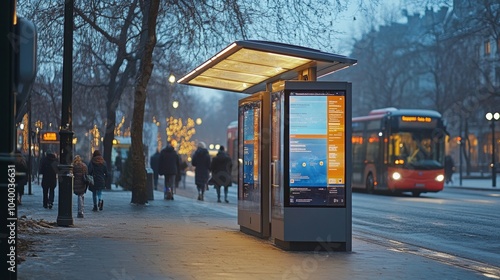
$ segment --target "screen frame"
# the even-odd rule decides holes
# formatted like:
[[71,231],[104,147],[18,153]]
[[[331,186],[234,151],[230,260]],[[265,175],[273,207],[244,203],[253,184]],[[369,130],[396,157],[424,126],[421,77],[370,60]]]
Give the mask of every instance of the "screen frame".
[[[350,114],[347,112],[350,105],[350,103],[347,97],[348,89],[289,89],[285,88],[284,113],[284,123],[283,144],[288,146],[283,155],[284,161],[284,194],[284,206],[287,207],[301,208],[305,207],[310,208],[346,208],[348,205],[348,201],[349,197],[347,188],[349,187],[350,180],[347,165],[347,160],[349,157],[350,147],[348,141],[350,141],[350,121],[346,118],[350,118]],[[290,103],[290,96],[305,96],[342,96],[346,97],[344,100],[344,142],[343,144],[345,153],[344,158],[344,187],[336,188],[337,190],[342,189],[343,204],[339,205],[327,204],[293,204],[290,200],[292,190],[290,184]],[[325,186],[325,199],[327,196],[329,191],[328,186]],[[302,188],[308,188],[306,185]]]

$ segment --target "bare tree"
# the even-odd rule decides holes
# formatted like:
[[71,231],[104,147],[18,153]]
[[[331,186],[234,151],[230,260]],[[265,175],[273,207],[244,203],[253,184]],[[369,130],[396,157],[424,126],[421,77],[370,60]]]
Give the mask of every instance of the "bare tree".
[[[224,46],[235,40],[254,38],[277,41],[319,48],[328,51],[332,50],[330,41],[336,38],[334,23],[339,11],[344,11],[350,1],[330,0],[287,1],[283,0],[263,1],[234,1],[230,0],[216,1],[212,0],[201,2],[194,0],[178,1],[168,0],[159,7],[157,24],[148,27],[157,29],[157,41],[155,54],[152,58],[156,64],[177,73],[185,73],[189,65],[195,65],[203,61]],[[144,57],[141,39],[147,31],[143,27],[145,13],[141,8],[146,2],[141,0],[119,1],[105,1],[92,0],[76,3],[75,31],[75,50],[76,56],[74,76],[76,85],[88,99],[87,108],[100,108],[103,99],[105,113],[98,114],[82,110],[82,125],[86,125],[90,119],[102,117],[105,126],[104,135],[104,156],[107,162],[111,162],[111,152],[116,122],[116,115],[123,96],[132,85],[132,81],[143,62]],[[43,63],[44,67],[58,62],[62,67],[62,61],[60,57],[62,26],[62,9],[62,3],[53,0],[48,1],[21,0],[23,9],[29,10],[37,23],[48,36],[40,36],[44,42],[40,44],[49,55],[40,57],[52,59]],[[171,57],[182,57],[182,62],[175,66]],[[152,72],[153,79],[167,79],[163,75]],[[185,97],[185,93],[174,92],[172,96]],[[133,117],[134,123],[136,116],[144,109],[138,108]],[[138,133],[142,135],[142,131],[132,129],[132,133]],[[163,92],[158,86],[155,92]],[[94,107],[93,100],[98,100]],[[141,139],[135,134],[134,139]],[[365,1],[354,1],[363,4]],[[183,69],[177,68],[181,64]],[[138,146],[133,148],[142,149]]]
[[146,1],[140,2],[140,8],[143,15],[142,26],[143,34],[141,34],[140,48],[144,48],[140,52],[141,61],[139,70],[136,81],[134,101],[134,107],[132,123],[132,143],[131,148],[132,166],[135,171],[132,177],[133,186],[132,197],[132,203],[143,204],[147,203],[146,180],[146,175],[144,153],[143,145],[142,141],[144,117],[144,112],[146,101],[146,91],[153,69],[153,61],[152,56],[156,43],[156,25],[159,7],[159,0]]

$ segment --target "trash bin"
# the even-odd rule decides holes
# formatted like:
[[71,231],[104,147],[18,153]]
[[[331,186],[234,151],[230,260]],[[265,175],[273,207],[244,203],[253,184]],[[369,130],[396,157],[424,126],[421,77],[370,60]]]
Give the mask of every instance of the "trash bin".
[[154,200],[154,190],[153,171],[151,168],[146,168],[147,176],[146,189],[147,187],[147,196],[148,200]]

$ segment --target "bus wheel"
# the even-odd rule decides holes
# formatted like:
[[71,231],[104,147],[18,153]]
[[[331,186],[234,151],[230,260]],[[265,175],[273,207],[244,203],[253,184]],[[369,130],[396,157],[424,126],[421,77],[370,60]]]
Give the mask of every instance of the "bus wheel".
[[422,192],[415,191],[413,193],[412,191],[412,196],[415,197],[419,197],[421,193]]
[[366,181],[366,191],[369,193],[373,193],[374,189],[374,179],[372,174],[370,172],[367,176]]

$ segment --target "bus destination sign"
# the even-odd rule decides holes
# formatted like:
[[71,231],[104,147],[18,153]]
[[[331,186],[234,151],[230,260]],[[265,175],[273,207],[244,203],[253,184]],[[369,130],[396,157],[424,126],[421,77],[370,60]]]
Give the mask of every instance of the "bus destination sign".
[[430,123],[432,120],[432,118],[430,117],[412,116],[401,116],[401,120],[404,122],[417,122]]

